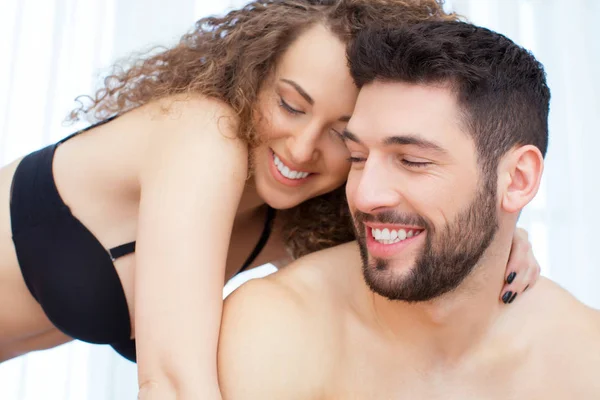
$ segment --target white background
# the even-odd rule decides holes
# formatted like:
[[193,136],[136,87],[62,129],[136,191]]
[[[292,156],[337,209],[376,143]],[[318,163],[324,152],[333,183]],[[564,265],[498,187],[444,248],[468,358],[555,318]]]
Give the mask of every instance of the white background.
[[[550,145],[542,191],[524,213],[519,224],[529,230],[536,255],[542,265],[543,274],[557,281],[587,304],[600,308],[600,274],[594,249],[598,235],[593,233],[600,227],[600,187],[596,154],[600,144],[600,81],[596,75],[600,70],[600,44],[595,26],[600,19],[600,0],[448,0],[447,5],[476,23],[503,33],[532,51],[545,66],[552,92]],[[195,0],[1,0],[0,10],[0,165],[63,137],[79,126],[63,126],[62,120],[74,105],[73,99],[78,95],[91,93],[112,62],[127,56],[133,51],[144,51],[155,45],[170,45],[189,29],[198,18],[246,3],[242,1]],[[110,348],[74,342],[49,351],[39,352],[0,364],[0,400],[82,400],[135,399],[137,394],[135,366],[116,355]]]

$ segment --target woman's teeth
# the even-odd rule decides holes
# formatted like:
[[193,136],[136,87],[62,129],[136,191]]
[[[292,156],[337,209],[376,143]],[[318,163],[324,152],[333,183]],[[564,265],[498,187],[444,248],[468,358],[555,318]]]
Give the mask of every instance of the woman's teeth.
[[384,244],[393,244],[411,238],[420,234],[423,230],[404,230],[406,229],[390,230],[386,228],[382,230],[380,229],[371,229],[372,237],[378,242]]
[[292,170],[281,161],[276,154],[273,154],[274,163],[279,172],[285,177],[289,179],[302,179],[307,177],[311,173],[307,172],[296,171]]

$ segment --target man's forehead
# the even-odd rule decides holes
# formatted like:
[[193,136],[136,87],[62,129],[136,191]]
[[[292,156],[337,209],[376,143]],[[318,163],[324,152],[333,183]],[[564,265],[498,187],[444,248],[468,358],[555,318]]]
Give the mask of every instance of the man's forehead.
[[460,120],[461,114],[454,92],[447,85],[424,85],[401,82],[388,82],[376,81],[363,87],[360,92],[353,115],[349,122],[347,130],[360,142],[380,141],[387,137],[396,136],[416,136],[433,141],[445,142],[443,133],[461,128]]

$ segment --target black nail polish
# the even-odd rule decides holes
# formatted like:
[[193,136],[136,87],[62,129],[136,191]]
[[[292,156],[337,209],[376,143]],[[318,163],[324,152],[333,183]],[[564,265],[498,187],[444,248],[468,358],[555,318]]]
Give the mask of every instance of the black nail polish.
[[515,299],[517,296],[517,294],[516,291],[508,302],[508,304],[512,303]]
[[503,303],[508,304],[513,294],[513,292],[509,291],[503,294],[502,299]]
[[511,272],[508,276],[506,280],[507,285],[508,284],[511,284],[514,280],[517,274],[515,273],[517,272]]

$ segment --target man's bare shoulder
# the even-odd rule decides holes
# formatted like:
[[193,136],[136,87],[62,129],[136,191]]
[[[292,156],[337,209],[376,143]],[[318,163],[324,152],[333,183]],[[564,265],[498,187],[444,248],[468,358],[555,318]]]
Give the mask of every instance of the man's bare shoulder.
[[360,259],[354,243],[349,243],[310,254],[294,261],[275,273],[260,279],[253,279],[242,285],[229,296],[225,302],[225,307],[230,312],[253,313],[257,311],[288,315],[292,318],[304,320],[305,313],[310,313],[312,319],[311,324],[327,309],[326,305],[331,304],[332,297],[344,291],[352,276],[360,276]]
[[524,309],[521,318],[525,326],[531,327],[532,342],[541,365],[547,368],[547,376],[552,378],[555,385],[581,390],[581,394],[587,396],[591,393],[598,397],[573,397],[577,398],[600,398],[600,382],[597,378],[597,373],[600,369],[600,311],[584,304],[566,290],[550,280],[542,278],[532,291],[523,297]]
[[[331,286],[333,271],[325,271],[339,259],[354,254],[348,244],[336,248],[315,253],[297,260],[282,270],[264,278],[249,281],[233,292],[225,301],[219,346],[219,379],[225,398],[238,399],[268,398],[305,399],[315,397],[334,370],[337,331],[340,325],[336,323],[335,286]],[[292,392],[297,397],[290,397]]]
[[294,261],[276,274],[272,275],[272,279],[304,298],[316,298],[323,300],[321,296],[339,296],[358,283],[362,283],[361,262],[358,248],[355,241],[309,254]]
[[522,296],[523,306],[521,317],[533,318],[540,327],[549,328],[563,336],[569,336],[598,335],[597,341],[600,346],[600,311],[590,307],[579,300],[572,294],[558,284],[546,278],[541,278],[533,289]]
[[585,304],[564,288],[557,283],[549,279],[542,277],[531,293],[532,297],[528,302],[527,308],[537,308],[541,315],[551,323],[558,323],[566,320],[593,328],[600,326],[600,310],[591,307]]

